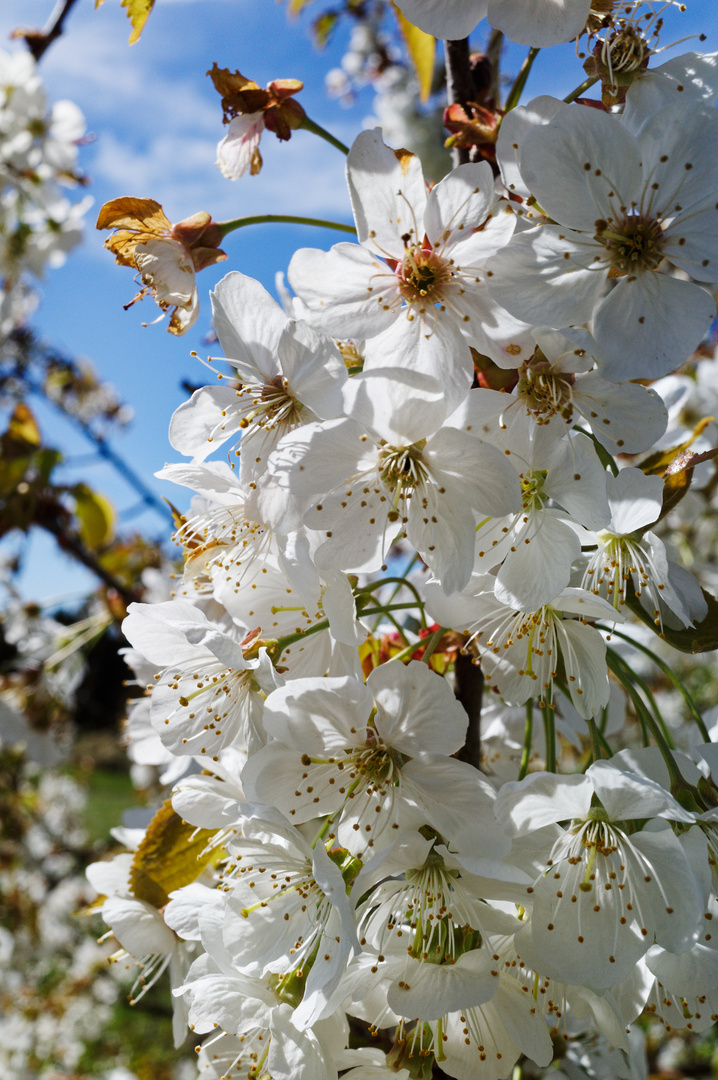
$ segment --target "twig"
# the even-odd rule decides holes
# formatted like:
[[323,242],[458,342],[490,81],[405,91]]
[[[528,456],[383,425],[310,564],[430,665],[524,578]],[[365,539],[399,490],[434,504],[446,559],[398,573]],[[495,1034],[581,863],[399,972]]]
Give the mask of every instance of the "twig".
[[[449,105],[457,103],[465,107],[474,96],[474,90],[469,59],[469,47],[468,38],[454,40],[445,40],[444,45],[445,50],[447,97]],[[470,161],[470,153],[468,148],[453,146],[452,151],[452,160],[454,168]]]
[[479,666],[474,663],[472,657],[459,652],[456,658],[454,673],[455,681],[455,695],[466,711],[469,719],[465,743],[458,755],[459,759],[468,763],[479,769],[481,744],[480,721],[483,693],[483,674]]
[[57,522],[48,518],[37,523],[42,528],[54,535],[61,550],[65,551],[87,568],[109,588],[115,591],[121,599],[126,608],[131,603],[142,598],[140,593],[127,587],[114,575],[103,566],[97,558],[82,542],[79,536],[69,531],[63,530]]
[[49,47],[63,32],[64,22],[77,0],[58,0],[55,8],[42,31],[24,31],[17,35],[24,37],[27,47],[38,62]]
[[167,521],[174,527],[174,519],[168,506],[155,495],[126,461],[114,450],[103,436],[93,430],[91,426],[80,417],[63,408],[62,404],[46,394],[41,385],[27,378],[25,380],[29,392],[38,395],[44,401],[55,407],[69,423],[76,427],[83,435],[95,445],[98,454],[108,462],[115,470],[137,493],[145,506],[152,509]]

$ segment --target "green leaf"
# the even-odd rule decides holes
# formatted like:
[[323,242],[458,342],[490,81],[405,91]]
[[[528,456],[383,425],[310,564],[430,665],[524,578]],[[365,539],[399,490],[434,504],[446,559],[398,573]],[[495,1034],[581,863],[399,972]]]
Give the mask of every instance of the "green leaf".
[[103,495],[94,491],[84,484],[77,484],[71,489],[71,493],[75,500],[75,513],[78,519],[79,533],[84,543],[90,548],[94,550],[111,540],[114,532],[115,513],[112,504]]
[[134,897],[160,908],[167,903],[171,892],[196,880],[207,866],[216,862],[223,852],[219,849],[207,850],[208,841],[215,835],[211,830],[198,829],[182,820],[172,807],[168,799],[155,814],[141,843],[134,854],[130,870],[129,881],[130,889]]
[[433,81],[436,46],[436,39],[410,23],[392,0],[392,6],[398,22],[399,28],[418,79],[420,90],[420,98],[422,102],[426,101],[430,94]]
[[332,33],[338,21],[338,13],[330,11],[322,14],[313,22],[312,27],[317,48],[323,49],[327,44]]
[[654,617],[641,605],[629,580],[626,592],[626,604],[635,615],[659,637],[683,653],[694,654],[712,651],[718,649],[718,600],[704,589],[701,591],[709,609],[704,619],[694,627],[674,629],[664,625],[662,630],[656,623]]

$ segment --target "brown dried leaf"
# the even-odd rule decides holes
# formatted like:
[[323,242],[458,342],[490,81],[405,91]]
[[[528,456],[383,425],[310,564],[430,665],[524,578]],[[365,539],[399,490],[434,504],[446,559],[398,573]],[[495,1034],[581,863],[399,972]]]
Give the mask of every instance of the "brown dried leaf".
[[115,228],[122,229],[134,229],[152,236],[159,237],[166,235],[171,231],[172,225],[164,213],[161,205],[156,200],[131,197],[121,197],[104,204],[100,211],[96,225],[97,229]]

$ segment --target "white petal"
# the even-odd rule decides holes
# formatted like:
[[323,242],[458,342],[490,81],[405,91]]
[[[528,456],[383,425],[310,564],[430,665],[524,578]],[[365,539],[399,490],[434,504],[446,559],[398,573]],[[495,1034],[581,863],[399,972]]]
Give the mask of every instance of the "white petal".
[[462,164],[452,171],[432,189],[427,202],[425,218],[426,235],[432,243],[440,242],[453,233],[452,239],[457,239],[455,230],[473,229],[484,222],[495,200],[493,174],[487,162],[472,164]]
[[366,684],[378,706],[377,729],[387,744],[412,757],[420,751],[451,755],[463,746],[468,721],[467,714],[452,692],[446,680],[435,673],[425,664],[419,661],[412,661],[407,665],[396,663],[382,664],[371,673]]
[[[550,225],[544,225],[513,236],[511,243],[490,259],[487,266],[492,275],[489,282],[489,290],[498,302],[517,318],[534,324],[561,327],[582,323],[590,319],[603,287],[605,274],[589,268],[593,256],[604,250],[592,241],[586,241],[578,234]],[[624,374],[623,379],[633,377]]]
[[545,604],[551,603],[569,583],[572,563],[580,554],[580,541],[573,530],[550,511],[532,514],[527,525],[514,539],[516,544],[506,555],[496,578],[496,596],[503,603],[518,610],[535,611]]
[[571,229],[584,230],[592,234],[596,219],[615,219],[617,206],[629,206],[641,196],[642,174],[638,148],[635,140],[617,119],[604,112],[574,106],[559,111],[548,125],[539,127],[527,133],[521,148],[520,167],[522,177],[544,211],[557,222]]
[[598,371],[606,378],[615,382],[638,378],[656,379],[668,373],[684,362],[702,340],[715,314],[715,303],[709,293],[698,285],[656,272],[646,271],[634,279],[622,278],[597,309],[594,324],[594,333],[602,355]]
[[392,324],[396,315],[387,306],[397,295],[396,276],[385,263],[365,248],[353,243],[340,243],[327,252],[309,248],[299,249],[293,256],[288,269],[288,277],[293,289],[310,310],[314,323],[337,337],[350,339],[372,337]]
[[408,960],[403,978],[392,983],[387,994],[387,1004],[398,1015],[412,1019],[431,1020],[445,1016],[449,1012],[460,1011],[489,1001],[498,988],[498,972],[491,974],[494,962],[486,949],[478,949],[461,955],[453,965],[440,965]]
[[504,31],[509,40],[521,44],[541,47],[548,46],[571,40],[579,35],[584,28],[589,12],[590,0],[533,0],[529,7],[524,0],[489,0],[488,20],[493,28]]
[[408,20],[426,32],[436,37],[452,40],[466,38],[482,18],[486,16],[487,0],[399,0],[398,6]]
[[225,357],[238,361],[260,372],[268,379],[274,378],[280,372],[276,356],[279,339],[287,321],[286,314],[259,282],[237,271],[233,271],[222,278],[211,295],[214,325]]
[[539,829],[546,825],[576,818],[580,819],[586,816],[590,807],[593,790],[591,783],[583,776],[574,774],[565,776],[549,773],[532,773],[522,781],[511,781],[501,787],[497,796],[495,812],[498,820],[511,829],[514,835],[519,835]]
[[235,392],[227,387],[217,386],[206,386],[199,389],[193,393],[191,398],[176,409],[170,421],[169,438],[171,445],[181,453],[201,461],[221,445],[231,434],[239,429],[239,415],[234,424],[227,422],[226,413],[236,404],[237,398]]
[[423,219],[426,200],[426,190],[419,158],[405,150],[395,151],[383,143],[380,128],[361,132],[355,140],[347,158],[347,180],[359,241],[380,254],[401,260],[406,246],[412,246],[423,242],[424,230]]

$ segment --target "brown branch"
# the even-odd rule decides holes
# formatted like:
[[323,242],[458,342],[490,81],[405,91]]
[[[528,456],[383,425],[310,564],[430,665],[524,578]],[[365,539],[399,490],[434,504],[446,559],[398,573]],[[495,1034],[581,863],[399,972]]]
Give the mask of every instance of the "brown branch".
[[141,599],[141,594],[137,591],[129,588],[113,574],[105,568],[93,552],[86,547],[79,536],[68,528],[66,529],[54,518],[48,516],[37,522],[40,527],[51,533],[57,541],[59,548],[74,558],[88,569],[101,581],[118,595],[126,608],[133,602]]
[[457,756],[461,760],[470,764],[479,770],[481,745],[480,722],[484,681],[482,672],[479,666],[473,662],[475,658],[470,655],[464,655],[459,651],[455,664],[455,696],[463,706],[469,718],[465,744]]
[[[446,69],[447,97],[449,105],[457,103],[465,107],[474,96],[474,90],[469,59],[469,47],[468,38],[456,40],[445,40],[444,45]],[[468,163],[470,159],[470,153],[468,149],[456,146],[452,147],[452,161],[454,169],[461,164]]]
[[18,30],[13,33],[12,37],[23,37],[29,50],[38,62],[49,47],[63,32],[64,22],[77,0],[58,0],[54,9],[43,30]]

